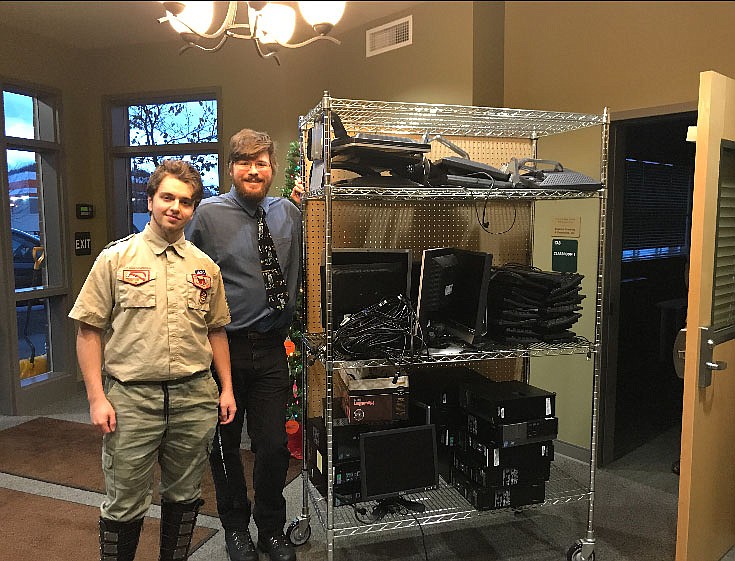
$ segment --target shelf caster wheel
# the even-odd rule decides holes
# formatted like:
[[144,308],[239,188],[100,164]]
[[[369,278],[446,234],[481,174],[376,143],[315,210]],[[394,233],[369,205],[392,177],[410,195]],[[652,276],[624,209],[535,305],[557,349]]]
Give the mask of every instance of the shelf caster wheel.
[[566,557],[567,561],[594,561],[595,557],[592,551],[588,557],[584,558],[582,552],[582,542],[577,542],[569,548]]
[[294,546],[300,546],[306,543],[309,539],[311,535],[311,527],[308,523],[302,528],[299,520],[297,519],[290,523],[286,531],[285,535]]

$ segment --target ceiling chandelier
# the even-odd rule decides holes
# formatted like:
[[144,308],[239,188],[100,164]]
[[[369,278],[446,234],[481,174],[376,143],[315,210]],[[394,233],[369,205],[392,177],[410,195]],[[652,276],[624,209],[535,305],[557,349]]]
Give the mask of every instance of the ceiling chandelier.
[[[317,35],[299,43],[290,43],[296,24],[296,11],[289,5],[271,2],[229,2],[224,20],[216,31],[208,34],[214,15],[214,2],[210,1],[161,1],[166,12],[165,16],[158,19],[159,23],[168,22],[180,35],[186,44],[181,48],[180,53],[192,48],[213,52],[220,50],[228,38],[252,40],[259,56],[273,58],[279,64],[276,54],[281,47],[293,49],[305,46],[319,40],[327,40],[340,45],[338,40],[327,35],[341,18],[347,2],[333,1],[306,1],[297,3],[302,17],[314,30]],[[236,23],[239,4],[247,6],[247,23]]]

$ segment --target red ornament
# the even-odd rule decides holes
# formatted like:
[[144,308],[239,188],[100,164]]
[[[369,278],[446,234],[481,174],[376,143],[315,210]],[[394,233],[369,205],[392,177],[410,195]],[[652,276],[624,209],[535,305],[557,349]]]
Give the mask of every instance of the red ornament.
[[294,344],[289,337],[284,342],[285,351],[288,356],[292,356],[295,352],[296,349]]

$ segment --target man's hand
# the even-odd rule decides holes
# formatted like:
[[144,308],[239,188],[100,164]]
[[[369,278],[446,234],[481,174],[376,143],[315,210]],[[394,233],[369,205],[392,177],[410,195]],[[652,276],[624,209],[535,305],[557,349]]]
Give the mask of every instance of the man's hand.
[[223,390],[220,395],[219,404],[219,420],[221,424],[227,424],[233,421],[236,410],[236,402],[232,390]]
[[298,178],[295,180],[295,184],[290,196],[293,201],[300,205],[302,201],[302,197],[305,191],[301,180],[302,179]]

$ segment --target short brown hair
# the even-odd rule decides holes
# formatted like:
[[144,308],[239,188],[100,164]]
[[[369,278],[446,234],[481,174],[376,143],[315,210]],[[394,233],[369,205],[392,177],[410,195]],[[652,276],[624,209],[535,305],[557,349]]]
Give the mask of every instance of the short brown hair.
[[267,150],[271,163],[271,169],[276,172],[276,164],[274,156],[275,152],[275,144],[267,133],[245,128],[233,135],[230,140],[229,165],[239,160],[250,160],[262,152]]
[[179,180],[193,188],[192,200],[196,209],[203,198],[203,183],[199,171],[191,164],[183,160],[178,160],[168,159],[162,161],[150,176],[147,185],[146,193],[151,199],[155,195],[163,179],[169,175]]

